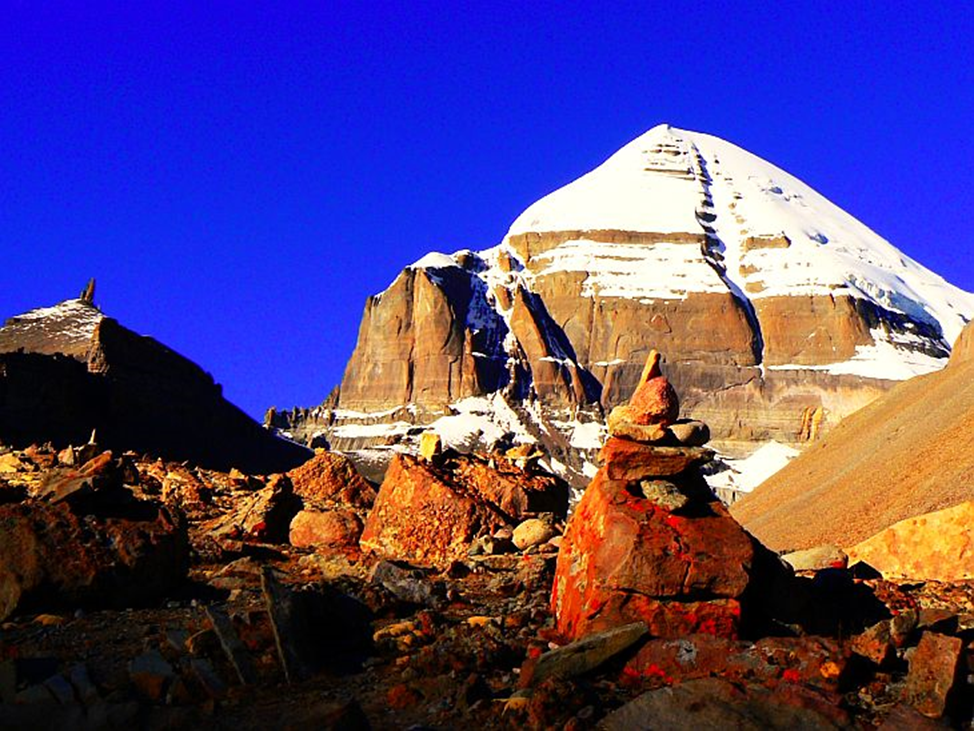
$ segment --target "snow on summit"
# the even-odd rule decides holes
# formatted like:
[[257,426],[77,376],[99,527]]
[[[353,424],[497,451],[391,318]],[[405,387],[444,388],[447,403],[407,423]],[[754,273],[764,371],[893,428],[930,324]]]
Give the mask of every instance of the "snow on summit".
[[[952,344],[974,311],[974,296],[953,286],[908,257],[862,223],[797,178],[733,144],[707,134],[681,130],[664,124],[654,127],[619,150],[597,168],[532,204],[512,223],[507,237],[533,232],[613,230],[666,233],[710,231],[720,242],[727,284],[751,299],[783,295],[849,295],[870,299],[892,311],[898,311],[924,322],[939,323],[948,344]],[[650,272],[660,266],[676,272],[692,263],[695,252],[687,252],[684,260],[674,263],[672,250],[650,253],[640,245],[595,251],[581,262],[578,249],[584,249],[582,237],[578,242],[550,253],[553,267],[589,267],[595,279],[626,269],[618,261],[630,260],[630,270]],[[692,291],[712,291],[715,286],[712,273],[698,266],[696,281],[681,275]],[[642,275],[631,284],[634,296],[674,297],[664,285],[647,294]],[[608,272],[595,261],[604,255],[613,259]],[[747,271],[761,271],[761,280],[748,278]],[[613,294],[624,297],[626,293],[610,285]]]

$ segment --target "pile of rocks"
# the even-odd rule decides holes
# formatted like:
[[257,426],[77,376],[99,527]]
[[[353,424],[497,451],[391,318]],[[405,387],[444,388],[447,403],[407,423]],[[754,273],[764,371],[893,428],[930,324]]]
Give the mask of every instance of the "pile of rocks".
[[707,426],[697,421],[677,421],[679,404],[675,391],[659,370],[659,354],[652,350],[638,386],[629,404],[615,408],[609,418],[609,437],[600,454],[602,466],[583,495],[567,527],[559,556],[551,603],[558,630],[567,640],[635,621],[646,622],[653,637],[679,637],[695,632],[736,638],[741,622],[741,599],[748,588],[758,546],[714,496],[696,468],[710,460],[714,453],[703,446],[709,438]]

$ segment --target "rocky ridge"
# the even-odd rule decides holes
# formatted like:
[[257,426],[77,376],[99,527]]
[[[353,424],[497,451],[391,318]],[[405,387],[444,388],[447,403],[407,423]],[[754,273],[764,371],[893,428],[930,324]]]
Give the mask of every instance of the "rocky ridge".
[[277,438],[223,398],[221,387],[199,366],[151,338],[134,333],[100,311],[93,303],[93,283],[83,297],[9,318],[0,330],[0,441],[21,447],[50,440],[56,446],[85,443],[94,430],[100,443],[120,452],[156,450],[157,455],[223,469],[234,467],[265,473],[291,468],[312,455],[305,447]]
[[319,408],[269,412],[267,422],[306,443],[317,439],[341,450],[412,444],[420,426],[432,426],[451,444],[486,443],[502,434],[544,444],[552,467],[581,487],[591,476],[604,415],[631,393],[651,345],[667,353],[665,370],[682,395],[686,414],[708,423],[718,443],[734,443],[748,451],[771,439],[793,445],[813,440],[902,379],[943,367],[959,329],[974,313],[974,299],[916,263],[796,178],[735,146],[711,136],[660,125],[624,147],[595,170],[532,205],[514,223],[501,244],[488,250],[428,255],[406,268],[386,291],[367,300],[357,344],[335,399]]

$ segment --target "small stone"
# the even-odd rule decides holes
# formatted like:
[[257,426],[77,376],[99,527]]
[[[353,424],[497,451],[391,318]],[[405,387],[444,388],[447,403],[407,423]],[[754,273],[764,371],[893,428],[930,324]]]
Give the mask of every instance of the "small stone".
[[228,615],[222,607],[212,606],[205,610],[218,640],[235,671],[241,684],[246,685],[255,682],[256,674],[250,657],[238,636]]
[[545,543],[555,535],[555,531],[550,521],[538,518],[531,518],[520,523],[515,529],[513,533],[513,543],[520,550],[525,550],[531,547]]
[[890,634],[890,624],[888,620],[875,624],[851,640],[851,649],[857,654],[868,659],[877,665],[883,665],[893,657],[895,651]]
[[77,664],[68,671],[68,679],[72,686],[78,698],[84,705],[89,706],[99,700],[99,693],[97,688],[91,680],[87,668],[84,664]]
[[825,544],[811,548],[792,552],[780,556],[787,563],[796,571],[816,571],[829,568],[846,568],[848,564],[848,555],[840,548],[831,544]]
[[678,511],[686,506],[690,499],[674,483],[663,480],[642,480],[639,484],[643,496],[652,503],[672,512]]
[[132,660],[129,670],[131,680],[142,697],[153,702],[161,702],[165,697],[165,693],[168,685],[176,677],[172,667],[157,650],[152,650]]
[[433,461],[442,455],[443,448],[441,436],[437,433],[432,431],[426,431],[421,435],[420,442],[420,456],[427,461]]
[[426,578],[421,570],[407,566],[403,566],[391,561],[384,560],[377,563],[373,569],[371,577],[372,581],[382,585],[400,600],[419,605],[431,605],[439,603],[439,599],[434,592],[432,583]]
[[675,390],[659,369],[660,355],[653,349],[649,354],[638,385],[629,402],[631,420],[639,424],[659,424],[666,426],[675,422],[679,415],[679,400]]
[[708,426],[704,423],[700,421],[690,420],[683,420],[670,425],[668,429],[677,442],[685,446],[703,446],[710,440],[710,431]]
[[212,699],[219,700],[225,696],[227,691],[227,687],[223,680],[218,676],[209,662],[204,659],[194,658],[189,662],[189,669],[193,677],[206,694]]
[[645,443],[658,443],[666,441],[670,435],[667,428],[659,424],[638,424],[632,421],[630,409],[625,405],[615,407],[611,412],[607,420],[608,431],[610,435]]
[[568,679],[580,675],[596,668],[611,658],[630,647],[648,634],[649,630],[645,623],[637,622],[604,631],[591,634],[577,641],[542,654],[537,660],[529,660],[522,668],[520,680],[521,687],[529,687],[540,684],[549,678]]
[[63,675],[55,675],[45,680],[44,685],[61,705],[69,705],[73,703],[75,699],[73,687]]

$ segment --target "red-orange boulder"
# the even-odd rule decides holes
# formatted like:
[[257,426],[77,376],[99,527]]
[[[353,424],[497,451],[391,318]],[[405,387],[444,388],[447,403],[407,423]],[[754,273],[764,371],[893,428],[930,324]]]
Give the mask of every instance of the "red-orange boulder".
[[290,524],[289,533],[289,541],[294,547],[326,549],[330,551],[342,551],[352,548],[357,549],[362,532],[363,524],[359,517],[351,510],[338,508],[331,510],[322,511],[310,510],[302,510],[295,515]]
[[472,543],[477,537],[517,523],[529,512],[552,512],[563,516],[567,510],[568,488],[564,482],[552,476],[529,474],[502,458],[495,458],[495,466],[475,456],[460,456],[436,463],[407,455],[397,455],[392,461],[365,526],[360,543],[362,549],[384,557],[433,564],[441,564],[465,558]]
[[607,467],[601,469],[585,492],[568,525],[558,559],[551,602],[558,630],[564,637],[574,639],[589,633],[636,621],[646,621],[655,636],[674,637],[697,631],[731,638],[736,635],[740,617],[739,599],[747,587],[756,549],[750,537],[693,474],[682,476],[683,487],[694,496],[688,507],[675,513],[645,498],[631,481],[610,479]]
[[348,458],[338,453],[321,450],[310,460],[288,473],[294,488],[294,492],[303,499],[321,503],[336,503],[349,506],[369,508],[375,500],[376,490],[358,474]]
[[675,390],[659,368],[660,354],[655,350],[651,350],[638,385],[629,402],[629,419],[637,424],[655,424],[668,425],[674,423],[679,417],[679,400]]

